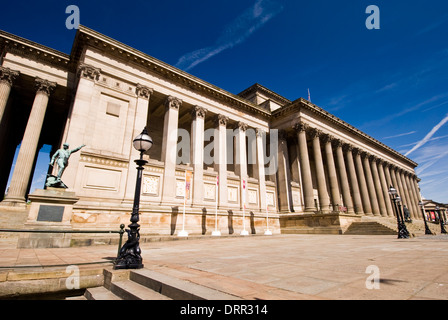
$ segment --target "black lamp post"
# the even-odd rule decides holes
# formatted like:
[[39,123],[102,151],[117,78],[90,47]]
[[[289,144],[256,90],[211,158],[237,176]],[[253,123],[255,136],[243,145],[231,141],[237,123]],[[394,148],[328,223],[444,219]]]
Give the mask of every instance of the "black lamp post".
[[128,235],[128,239],[121,249],[118,257],[114,263],[114,269],[139,269],[143,268],[141,253],[141,250],[139,246],[139,241],[140,237],[139,230],[140,225],[138,224],[139,218],[139,208],[142,176],[142,172],[147,161],[143,159],[143,154],[151,148],[154,144],[145,127],[142,133],[135,138],[133,142],[134,148],[140,152],[140,159],[134,160],[138,166],[137,169],[137,176],[132,215],[130,219],[131,223],[128,227],[131,229],[125,229]]
[[[401,198],[399,197],[396,189],[391,186],[390,185],[389,193],[392,199],[396,214],[397,218],[398,232],[398,239],[404,239],[409,238],[409,233],[404,223],[404,220],[401,214],[401,207],[400,202]],[[398,207],[397,205],[398,202]]]
[[445,229],[444,225],[444,221],[442,217],[441,210],[440,212],[440,208],[441,207],[437,206],[435,208],[438,214],[440,226],[441,226],[441,234],[445,234],[448,232]]
[[425,214],[424,205],[422,201],[420,201],[419,204],[420,208],[421,206],[422,215],[425,226],[425,234],[430,235],[432,235],[433,234],[429,228],[427,223]]

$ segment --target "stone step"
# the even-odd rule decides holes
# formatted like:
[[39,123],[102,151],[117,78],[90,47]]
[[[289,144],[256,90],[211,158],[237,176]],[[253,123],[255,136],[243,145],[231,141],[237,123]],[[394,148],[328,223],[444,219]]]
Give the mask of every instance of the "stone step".
[[124,300],[173,300],[149,288],[131,280],[125,280],[117,282],[111,284],[111,292],[119,297]]
[[83,296],[88,300],[122,300],[121,298],[105,288],[106,287],[96,287],[87,289]]
[[130,279],[138,283],[174,300],[240,300],[240,298],[214,289],[196,284],[188,281],[169,276],[147,269],[142,269],[140,270],[135,270],[130,272]]
[[108,271],[107,273],[112,281],[105,287],[97,287],[87,289],[84,295],[85,299],[90,300],[241,300],[239,297],[228,294],[218,290],[197,284],[188,281],[147,269],[142,269],[138,270],[130,270],[126,272],[121,271],[114,273],[114,271]]
[[396,235],[397,231],[377,222],[353,222],[344,233],[344,234],[349,235]]

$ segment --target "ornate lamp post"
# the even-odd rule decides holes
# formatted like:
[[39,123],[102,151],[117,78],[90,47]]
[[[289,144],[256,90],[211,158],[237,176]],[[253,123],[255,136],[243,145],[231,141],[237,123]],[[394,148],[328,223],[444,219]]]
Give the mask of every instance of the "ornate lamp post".
[[444,221],[442,217],[442,215],[440,211],[440,207],[437,205],[435,208],[436,212],[437,211],[439,219],[440,227],[441,225],[441,234],[445,234],[448,232],[445,229],[444,225]]
[[[401,199],[398,195],[398,193],[396,189],[391,186],[390,185],[389,193],[393,202],[397,218],[398,232],[398,239],[404,239],[409,238],[409,233],[404,223],[404,220],[401,215],[401,207],[399,203]],[[398,205],[397,207],[397,203],[398,201]],[[400,206],[400,211],[399,209]]]
[[425,234],[430,235],[432,235],[433,234],[429,228],[427,224],[426,218],[425,214],[424,205],[422,201],[420,201],[419,204],[420,208],[421,206],[422,215],[425,226]]
[[132,214],[130,219],[131,223],[126,231],[128,234],[128,239],[121,249],[118,257],[114,263],[114,269],[139,269],[143,268],[141,253],[141,250],[139,246],[139,241],[140,237],[139,230],[140,225],[138,224],[139,218],[139,208],[142,176],[142,172],[147,161],[143,159],[143,154],[151,148],[154,144],[145,127],[142,133],[135,138],[133,142],[134,148],[140,152],[140,159],[136,160],[135,161],[138,166],[133,208]]

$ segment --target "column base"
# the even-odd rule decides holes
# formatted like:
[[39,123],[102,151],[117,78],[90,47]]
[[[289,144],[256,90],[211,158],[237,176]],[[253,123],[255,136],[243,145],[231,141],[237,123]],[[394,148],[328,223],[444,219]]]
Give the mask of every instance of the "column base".
[[25,209],[27,204],[25,200],[25,198],[5,198],[1,203],[0,201],[0,206],[9,207],[20,209]]

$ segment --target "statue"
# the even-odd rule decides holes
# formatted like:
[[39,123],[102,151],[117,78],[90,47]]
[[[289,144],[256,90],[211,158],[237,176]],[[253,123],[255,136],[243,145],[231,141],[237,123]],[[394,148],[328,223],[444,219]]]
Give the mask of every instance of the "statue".
[[405,222],[412,222],[412,221],[409,209],[405,206],[407,205],[403,205],[404,216],[405,218]]
[[46,184],[47,187],[64,188],[66,189],[68,187],[61,180],[63,173],[68,165],[68,161],[72,153],[74,153],[82,149],[85,145],[79,147],[69,151],[69,144],[64,142],[63,148],[56,151],[51,160],[50,166],[54,166],[55,160],[59,170],[57,176],[51,175],[47,175],[47,179]]

